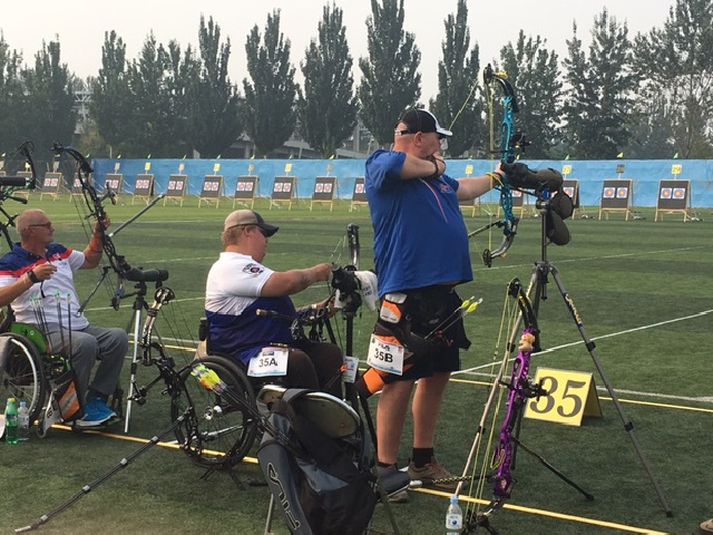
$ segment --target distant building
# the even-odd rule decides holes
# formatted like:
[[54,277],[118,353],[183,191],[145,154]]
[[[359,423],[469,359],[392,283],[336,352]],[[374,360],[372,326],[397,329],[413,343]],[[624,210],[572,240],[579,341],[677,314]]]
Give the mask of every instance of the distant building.
[[[364,159],[376,146],[376,142],[370,132],[358,121],[350,138],[344,142],[343,146],[336,151],[336,157],[346,159]],[[297,127],[289,140],[281,147],[271,152],[267,157],[275,159],[286,159],[290,158],[305,159],[321,159],[322,155],[310,147],[299,134]],[[254,145],[246,134],[242,134],[222,157],[235,158],[252,158],[254,151]]]
[[87,126],[90,120],[89,113],[90,115],[91,92],[85,88],[80,90],[75,90],[74,95],[74,102],[73,109],[76,114],[75,135],[80,136],[87,131]]

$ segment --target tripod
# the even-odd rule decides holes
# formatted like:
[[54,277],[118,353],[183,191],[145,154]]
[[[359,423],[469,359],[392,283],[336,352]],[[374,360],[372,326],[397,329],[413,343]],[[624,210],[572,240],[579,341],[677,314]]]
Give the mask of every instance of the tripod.
[[[590,355],[599,375],[613,402],[616,410],[648,477],[653,485],[659,501],[668,517],[674,516],[661,487],[654,476],[650,465],[642,451],[634,429],[634,424],[625,413],[615,391],[604,370],[594,343],[588,336],[585,330],[583,320],[576,307],[573,299],[567,291],[563,283],[558,270],[547,258],[547,224],[550,207],[549,199],[538,198],[536,206],[541,216],[541,259],[537,261],[533,270],[527,292],[528,297],[534,296],[531,300],[536,319],[539,315],[539,307],[542,301],[547,300],[547,288],[550,274],[569,312]],[[517,319],[510,342],[512,348],[515,341],[515,336],[522,320],[522,314]]]
[[[124,421],[124,433],[128,433],[132,405],[136,391],[136,375],[139,359],[139,349],[141,338],[141,330],[143,323],[142,316],[144,310],[149,310],[148,304],[145,298],[147,291],[147,282],[155,282],[157,289],[168,277],[168,272],[164,270],[147,270],[143,271],[139,268],[130,271],[127,275],[126,279],[135,283],[135,292],[121,296],[124,298],[135,296],[134,302],[132,306],[134,313],[131,321],[127,329],[127,333],[133,323],[134,344],[132,356],[132,361],[130,369],[130,379],[126,410]],[[151,315],[151,311],[147,312]]]
[[145,282],[141,281],[135,285],[136,292],[125,297],[135,296],[134,302],[132,306],[133,314],[130,326],[133,324],[133,328],[134,344],[130,372],[129,389],[126,408],[124,424],[124,433],[128,433],[132,406],[135,389],[136,376],[139,359],[139,342],[141,338],[140,330],[143,323],[142,315],[144,310],[148,310],[148,304],[145,299],[147,291],[147,286]]

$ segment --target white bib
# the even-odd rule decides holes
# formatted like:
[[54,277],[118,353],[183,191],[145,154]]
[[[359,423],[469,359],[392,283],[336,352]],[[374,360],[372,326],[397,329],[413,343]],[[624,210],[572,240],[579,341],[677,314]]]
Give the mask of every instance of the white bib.
[[369,346],[367,361],[368,365],[378,370],[400,376],[403,372],[404,348],[395,337],[387,336],[383,336],[372,334]]
[[288,358],[289,350],[285,348],[269,347],[264,347],[258,355],[250,359],[248,370],[248,376],[255,377],[278,376],[285,376],[287,372]]

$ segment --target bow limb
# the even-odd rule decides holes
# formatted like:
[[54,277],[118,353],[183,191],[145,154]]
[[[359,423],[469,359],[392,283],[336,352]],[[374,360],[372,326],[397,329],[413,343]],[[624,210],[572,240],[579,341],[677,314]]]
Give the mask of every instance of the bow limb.
[[30,141],[26,141],[18,147],[18,151],[25,159],[30,168],[31,173],[31,177],[30,181],[27,185],[27,189],[33,190],[36,189],[37,183],[37,174],[35,164],[33,159],[32,154],[35,148],[33,143]]
[[14,195],[15,191],[24,189],[29,190],[35,190],[37,182],[37,175],[35,165],[32,156],[35,147],[31,141],[26,141],[16,149],[16,153],[21,155],[25,162],[25,171],[29,168],[31,175],[28,180],[24,173],[19,175],[10,177],[3,176],[0,186],[0,214],[4,215],[5,221],[2,225],[2,236],[5,240],[9,249],[13,249],[14,243],[8,231],[8,227],[14,227],[17,215],[11,215],[7,212],[1,206],[5,200],[12,200],[25,204],[28,202],[26,198]]

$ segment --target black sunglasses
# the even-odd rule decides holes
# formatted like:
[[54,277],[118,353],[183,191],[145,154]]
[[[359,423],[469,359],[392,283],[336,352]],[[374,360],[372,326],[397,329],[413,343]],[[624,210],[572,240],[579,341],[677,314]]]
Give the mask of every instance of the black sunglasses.
[[238,227],[243,227],[247,229],[247,228],[252,227],[256,227],[265,238],[269,238],[270,236],[268,232],[257,224],[255,223],[250,223],[246,224],[238,224],[230,226],[227,230]]
[[[415,134],[419,132],[420,131],[412,131],[408,129],[406,130],[395,130],[395,134],[401,136]],[[444,135],[437,132],[432,132],[437,134],[438,139],[441,140],[445,139],[447,136]],[[425,133],[431,133],[429,132],[422,132]]]

